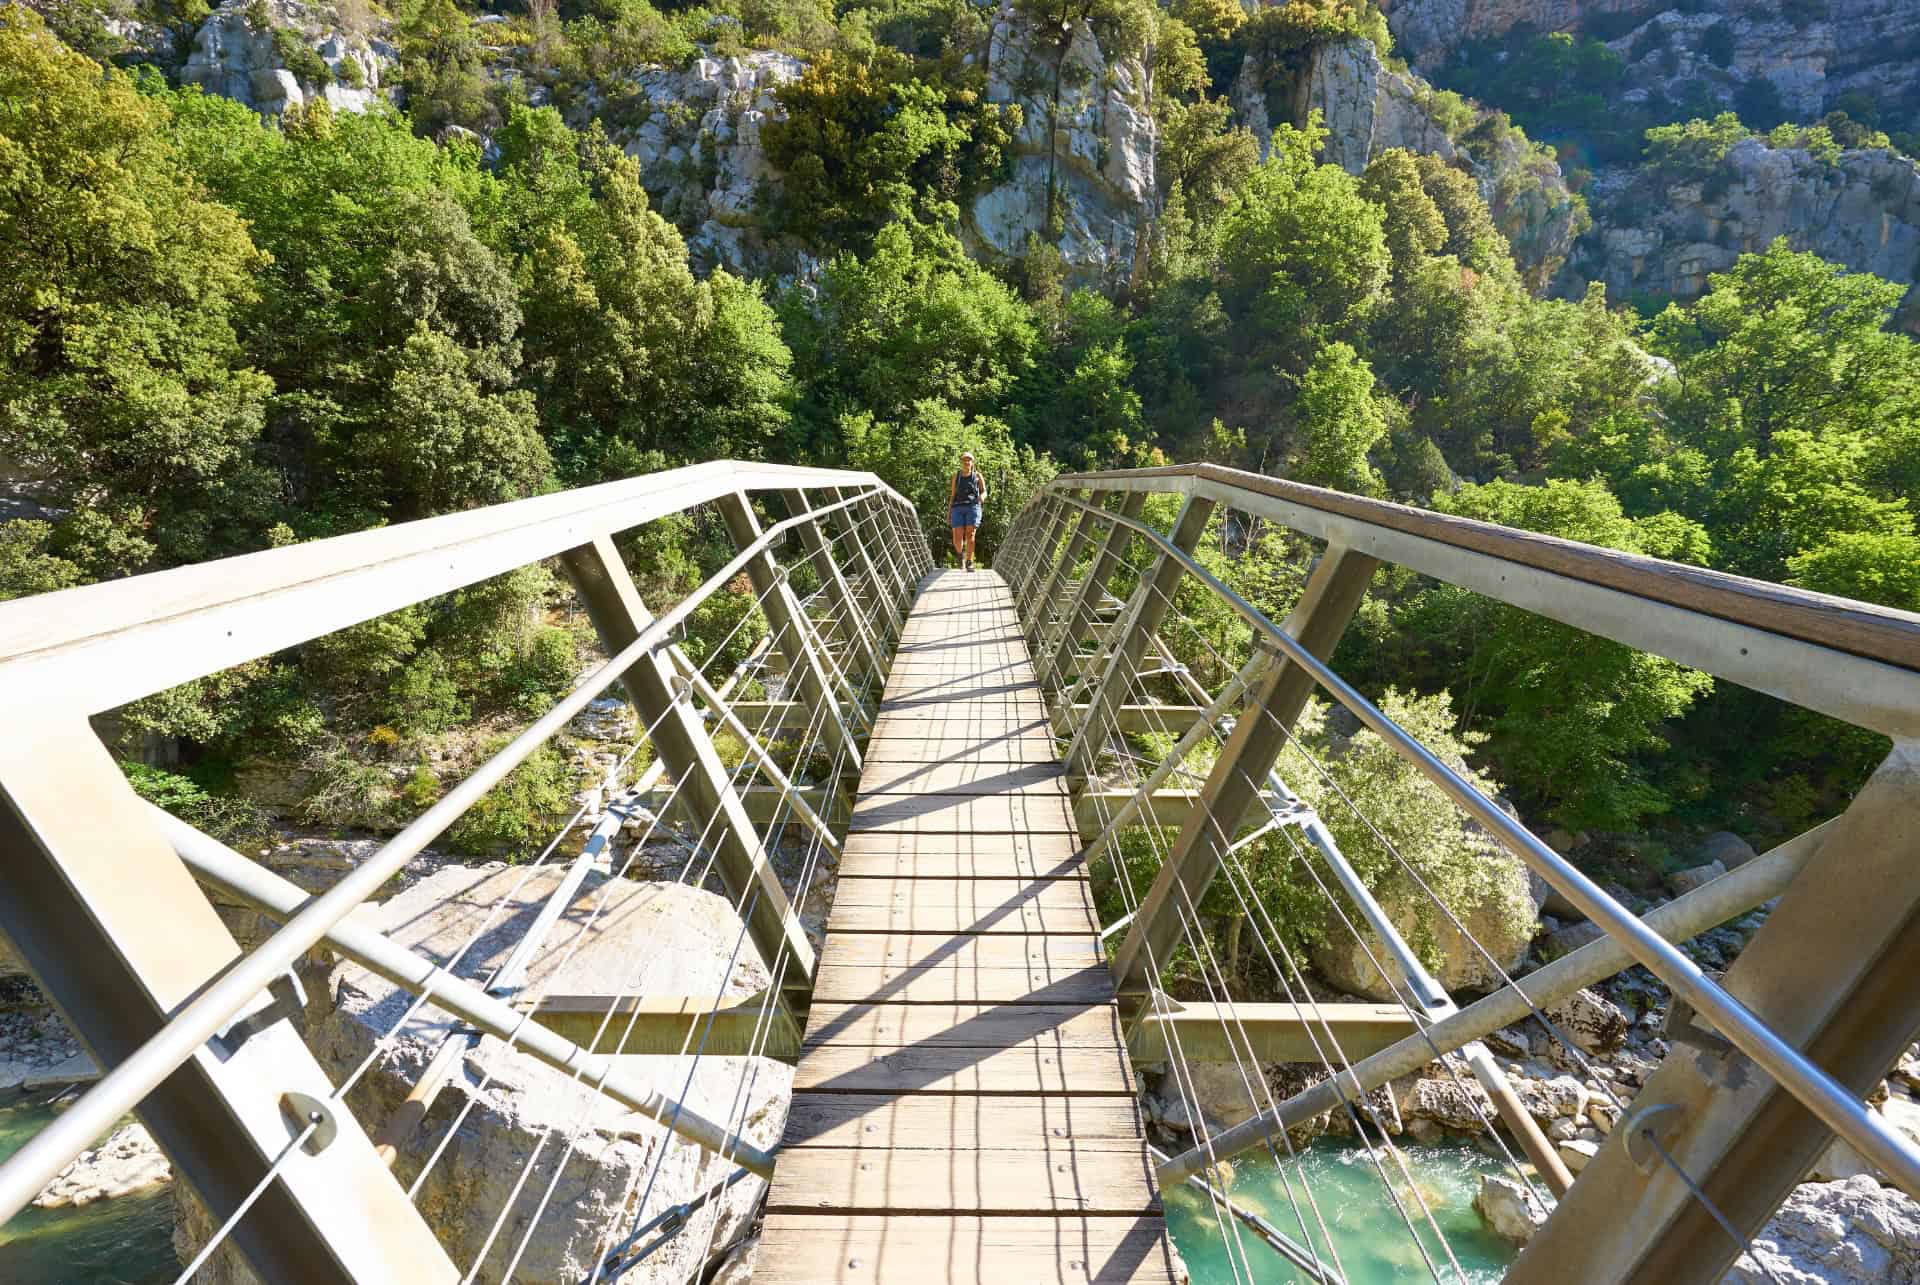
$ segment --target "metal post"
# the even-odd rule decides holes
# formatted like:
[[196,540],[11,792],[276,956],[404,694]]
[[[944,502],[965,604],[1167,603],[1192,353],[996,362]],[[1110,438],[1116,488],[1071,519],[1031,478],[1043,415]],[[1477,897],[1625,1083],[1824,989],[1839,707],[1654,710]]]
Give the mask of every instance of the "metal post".
[[[170,1015],[241,955],[237,945],[187,870],[150,823],[142,804],[83,717],[10,710],[33,734],[0,740],[0,926],[100,1067],[117,1067],[164,1027]],[[352,1113],[337,1105],[329,1113],[339,1132],[318,1154],[295,1152],[229,1238],[262,1280],[348,1283],[379,1279],[454,1281],[459,1273],[383,1165]],[[210,1041],[157,1085],[137,1107],[140,1117],[216,1221],[225,1221],[307,1122],[283,1107],[290,1093],[325,1102],[333,1086],[288,1019]]]
[[[1142,993],[1157,980],[1149,975],[1150,960],[1166,961],[1181,932],[1180,906],[1199,905],[1223,860],[1239,822],[1256,803],[1311,688],[1311,676],[1284,659],[1266,673],[1215,762],[1199,798],[1140,905],[1140,909],[1112,964],[1117,986],[1122,992]],[[1378,563],[1369,556],[1330,546],[1320,559],[1301,598],[1281,628],[1319,656],[1329,655],[1359,605]]]
[[[831,752],[842,757],[851,771],[858,773],[862,761],[854,736],[843,720],[834,687],[817,653],[811,618],[806,615],[786,578],[769,553],[763,551],[749,561],[746,568],[790,675],[797,680],[802,698],[824,713],[822,729]],[[736,492],[716,502],[736,545],[744,550],[761,537],[761,527],[745,494]]]
[[[1659,1143],[1744,1237],[1755,1234],[1834,1136],[1831,1130],[1697,1017],[1675,1032],[1672,1050],[1635,1099],[1633,1114],[1625,1118],[1506,1278],[1521,1285],[1565,1279],[1568,1262],[1580,1262],[1583,1276],[1595,1280],[1719,1281],[1740,1250],[1679,1176],[1642,1141],[1637,1149],[1654,1160],[1644,1168],[1627,1149],[1642,1111],[1659,1104],[1678,1108],[1662,1114]],[[1840,818],[1722,981],[1727,991],[1861,1099],[1883,1078],[1920,1031],[1920,995],[1912,981],[1920,966],[1920,889],[1913,877],[1920,850],[1920,743],[1900,741]]]
[[[1056,612],[1055,608],[1082,554],[1093,539],[1095,526],[1101,522],[1101,514],[1088,510],[1081,510],[1065,549],[1059,561],[1045,579],[1026,630],[1029,641],[1036,650],[1052,632]],[[1104,505],[1108,493],[1096,490],[1089,494],[1088,501],[1097,507]]]
[[1040,539],[1031,546],[1031,562],[1023,565],[1015,591],[1016,613],[1030,629],[1037,619],[1037,607],[1034,600],[1054,570],[1054,560],[1075,511],[1072,506],[1057,499],[1054,509],[1041,529]]
[[[753,891],[746,916],[751,937],[765,964],[774,965],[783,949],[792,955],[787,984],[798,991],[807,989],[814,970],[814,952],[775,872],[765,845],[697,715],[677,693],[669,662],[656,650],[641,658],[621,678],[642,728],[650,727],[658,755],[680,784],[686,811],[698,828],[713,820],[715,863],[724,883],[736,898]],[[613,655],[630,646],[653,621],[609,537],[602,536],[561,556],[563,565],[579,591],[604,646]]]
[[[1064,617],[1060,629],[1049,642],[1042,640],[1043,656],[1038,666],[1038,680],[1044,688],[1054,684],[1067,685],[1066,665],[1078,654],[1079,641],[1093,626],[1098,605],[1106,593],[1132,534],[1125,526],[1112,521],[1100,551],[1077,593],[1075,600]],[[1144,508],[1147,496],[1142,490],[1124,493],[1119,511],[1122,518],[1137,519]]]
[[[857,598],[834,557],[832,549],[816,521],[800,527],[801,536],[831,604],[844,622],[842,628],[855,659],[865,676],[876,681],[880,678],[879,653]],[[796,515],[812,511],[804,490],[795,489],[779,493],[790,513]]]
[[[898,636],[902,623],[897,604],[901,590],[884,579],[869,549],[863,529],[868,523],[858,511],[850,514],[851,520],[844,523],[845,535],[851,546],[851,556],[856,576],[874,603],[875,613],[887,621],[889,642]],[[839,488],[828,488],[836,502],[845,498]],[[850,515],[835,515],[836,519]]]
[[[1097,688],[1089,701],[1087,714],[1075,732],[1066,760],[1069,776],[1078,782],[1089,778],[1113,727],[1115,713],[1125,696],[1148,642],[1164,620],[1184,569],[1179,561],[1163,552],[1147,575],[1143,576],[1116,634]],[[1174,526],[1170,542],[1183,553],[1190,553],[1201,537],[1216,503],[1211,499],[1189,495]]]
[[[860,525],[870,521],[880,556],[877,564],[876,587],[882,584],[879,573],[884,572],[885,584],[882,600],[888,604],[888,611],[896,638],[902,625],[902,617],[897,604],[909,594],[914,577],[903,567],[888,536],[891,526],[884,501],[876,496],[853,506],[848,512],[855,520],[855,536]],[[836,489],[836,495],[844,500],[844,493]]]

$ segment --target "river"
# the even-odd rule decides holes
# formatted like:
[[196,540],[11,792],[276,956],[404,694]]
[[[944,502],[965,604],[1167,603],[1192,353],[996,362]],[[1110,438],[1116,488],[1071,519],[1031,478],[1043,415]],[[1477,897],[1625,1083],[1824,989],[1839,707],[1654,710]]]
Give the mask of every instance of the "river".
[[[1301,1178],[1309,1185],[1350,1285],[1380,1285],[1433,1279],[1428,1263],[1383,1188],[1379,1172],[1363,1147],[1323,1138],[1304,1149],[1299,1165],[1287,1164],[1292,1196],[1270,1157],[1247,1155],[1234,1162],[1230,1195],[1297,1243],[1303,1241],[1302,1220],[1325,1262],[1333,1264]],[[1501,1278],[1517,1251],[1485,1228],[1470,1204],[1483,1173],[1505,1172],[1502,1162],[1465,1142],[1402,1146],[1408,1169],[1470,1285],[1491,1285]],[[1291,1282],[1309,1279],[1242,1226],[1232,1247],[1225,1243],[1208,1197],[1188,1184],[1164,1198],[1170,1231],[1197,1285],[1230,1285],[1235,1281]],[[1385,1165],[1422,1234],[1427,1253],[1449,1285],[1458,1279],[1421,1212],[1411,1201],[1391,1159]]]
[[[31,1207],[0,1228],[0,1283],[31,1285],[169,1285],[180,1267],[170,1245],[173,1214],[171,1191],[162,1186],[151,1191],[100,1202],[85,1207],[44,1210]],[[0,1160],[7,1158],[55,1116],[53,1108],[32,1100],[27,1104],[0,1109]]]

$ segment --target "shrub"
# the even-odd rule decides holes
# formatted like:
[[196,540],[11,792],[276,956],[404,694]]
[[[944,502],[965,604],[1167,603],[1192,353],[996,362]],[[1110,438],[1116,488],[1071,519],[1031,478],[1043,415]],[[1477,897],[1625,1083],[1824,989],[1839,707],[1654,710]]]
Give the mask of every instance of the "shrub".
[[551,697],[570,688],[579,668],[578,652],[573,634],[562,628],[543,626],[533,632],[522,651],[503,675],[504,694],[523,709],[532,709],[546,704]]
[[1700,39],[1699,52],[1716,66],[1724,69],[1732,64],[1735,54],[1735,44],[1733,30],[1728,22],[1720,21],[1707,28]]
[[339,741],[313,760],[313,785],[298,811],[303,820],[313,824],[383,829],[392,823],[395,792],[391,776],[385,767],[368,761],[352,745]]
[[248,799],[230,795],[212,793],[191,777],[129,760],[120,765],[133,788],[145,800],[231,846],[244,850],[259,847],[271,837],[271,823],[263,810]]
[[450,675],[447,659],[436,649],[428,648],[419,653],[394,679],[388,690],[388,718],[394,726],[412,734],[430,734],[443,731],[465,720],[468,709]]
[[[472,854],[492,854],[505,850],[510,859],[523,859],[529,846],[544,842],[563,819],[571,804],[571,787],[564,759],[551,746],[543,746],[472,806],[448,832],[448,844],[456,850]],[[497,753],[508,742],[503,738],[488,747],[487,754]]]
[[331,69],[317,51],[310,46],[298,32],[287,28],[276,28],[273,32],[273,40],[277,54],[285,67],[292,72],[303,86],[324,86],[333,80]]

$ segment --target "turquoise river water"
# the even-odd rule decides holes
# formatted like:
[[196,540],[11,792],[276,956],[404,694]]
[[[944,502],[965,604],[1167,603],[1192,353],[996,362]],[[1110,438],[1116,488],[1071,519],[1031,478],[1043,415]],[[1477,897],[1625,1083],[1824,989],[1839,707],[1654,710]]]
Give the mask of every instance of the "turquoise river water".
[[[171,1193],[164,1187],[84,1207],[55,1210],[28,1209],[0,1228],[0,1282],[42,1285],[167,1285],[180,1271],[170,1245],[173,1216]],[[0,1109],[0,1161],[12,1154],[55,1115],[51,1108],[37,1103]]]
[[[179,1270],[169,1242],[173,1215],[170,1193],[161,1189],[81,1208],[50,1211],[30,1209],[0,1228],[0,1282],[41,1285],[167,1285]],[[1382,1188],[1379,1173],[1363,1148],[1324,1139],[1305,1150],[1300,1167],[1288,1166],[1292,1189],[1314,1242],[1331,1263],[1299,1175],[1303,1170],[1351,1285],[1376,1285],[1432,1279],[1421,1254]],[[1467,1144],[1407,1147],[1402,1150],[1420,1191],[1471,1285],[1493,1285],[1513,1258],[1513,1250],[1484,1229],[1470,1204],[1482,1173],[1499,1171],[1499,1162]],[[1170,1230],[1198,1285],[1230,1285],[1234,1281],[1293,1282],[1304,1278],[1243,1227],[1230,1251],[1203,1194],[1188,1186],[1165,1197]],[[1300,1219],[1271,1159],[1248,1156],[1235,1163],[1230,1195],[1296,1241],[1302,1240]],[[51,1108],[36,1104],[0,1109],[0,1160],[8,1156],[54,1116]],[[1416,1211],[1430,1253],[1450,1282],[1452,1270]]]
[[[1303,1242],[1302,1220],[1324,1262],[1334,1263],[1302,1184],[1308,1183],[1349,1285],[1382,1285],[1433,1279],[1428,1263],[1384,1190],[1379,1171],[1364,1147],[1323,1138],[1302,1151],[1299,1164],[1287,1163],[1292,1196],[1270,1157],[1246,1155],[1234,1163],[1230,1195],[1236,1202],[1257,1213],[1296,1243]],[[1484,1226],[1470,1205],[1482,1174],[1504,1171],[1501,1162],[1466,1143],[1402,1147],[1408,1170],[1468,1283],[1482,1285],[1497,1283],[1516,1252]],[[1244,1227],[1229,1246],[1207,1196],[1189,1185],[1164,1196],[1171,1234],[1198,1285],[1228,1285],[1237,1281],[1292,1282],[1308,1279]],[[1443,1280],[1456,1280],[1450,1263],[1390,1159],[1384,1162]]]

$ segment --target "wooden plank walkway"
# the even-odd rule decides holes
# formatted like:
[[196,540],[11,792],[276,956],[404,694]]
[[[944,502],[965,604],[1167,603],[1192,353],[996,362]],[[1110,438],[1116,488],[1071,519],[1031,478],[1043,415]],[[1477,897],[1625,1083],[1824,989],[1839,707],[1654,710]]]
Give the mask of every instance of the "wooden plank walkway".
[[1008,588],[995,572],[938,571],[927,578],[905,627],[865,762],[820,964],[755,1273],[756,1285],[834,1282],[1171,1282],[1174,1277],[1122,1030],[1063,775]]

